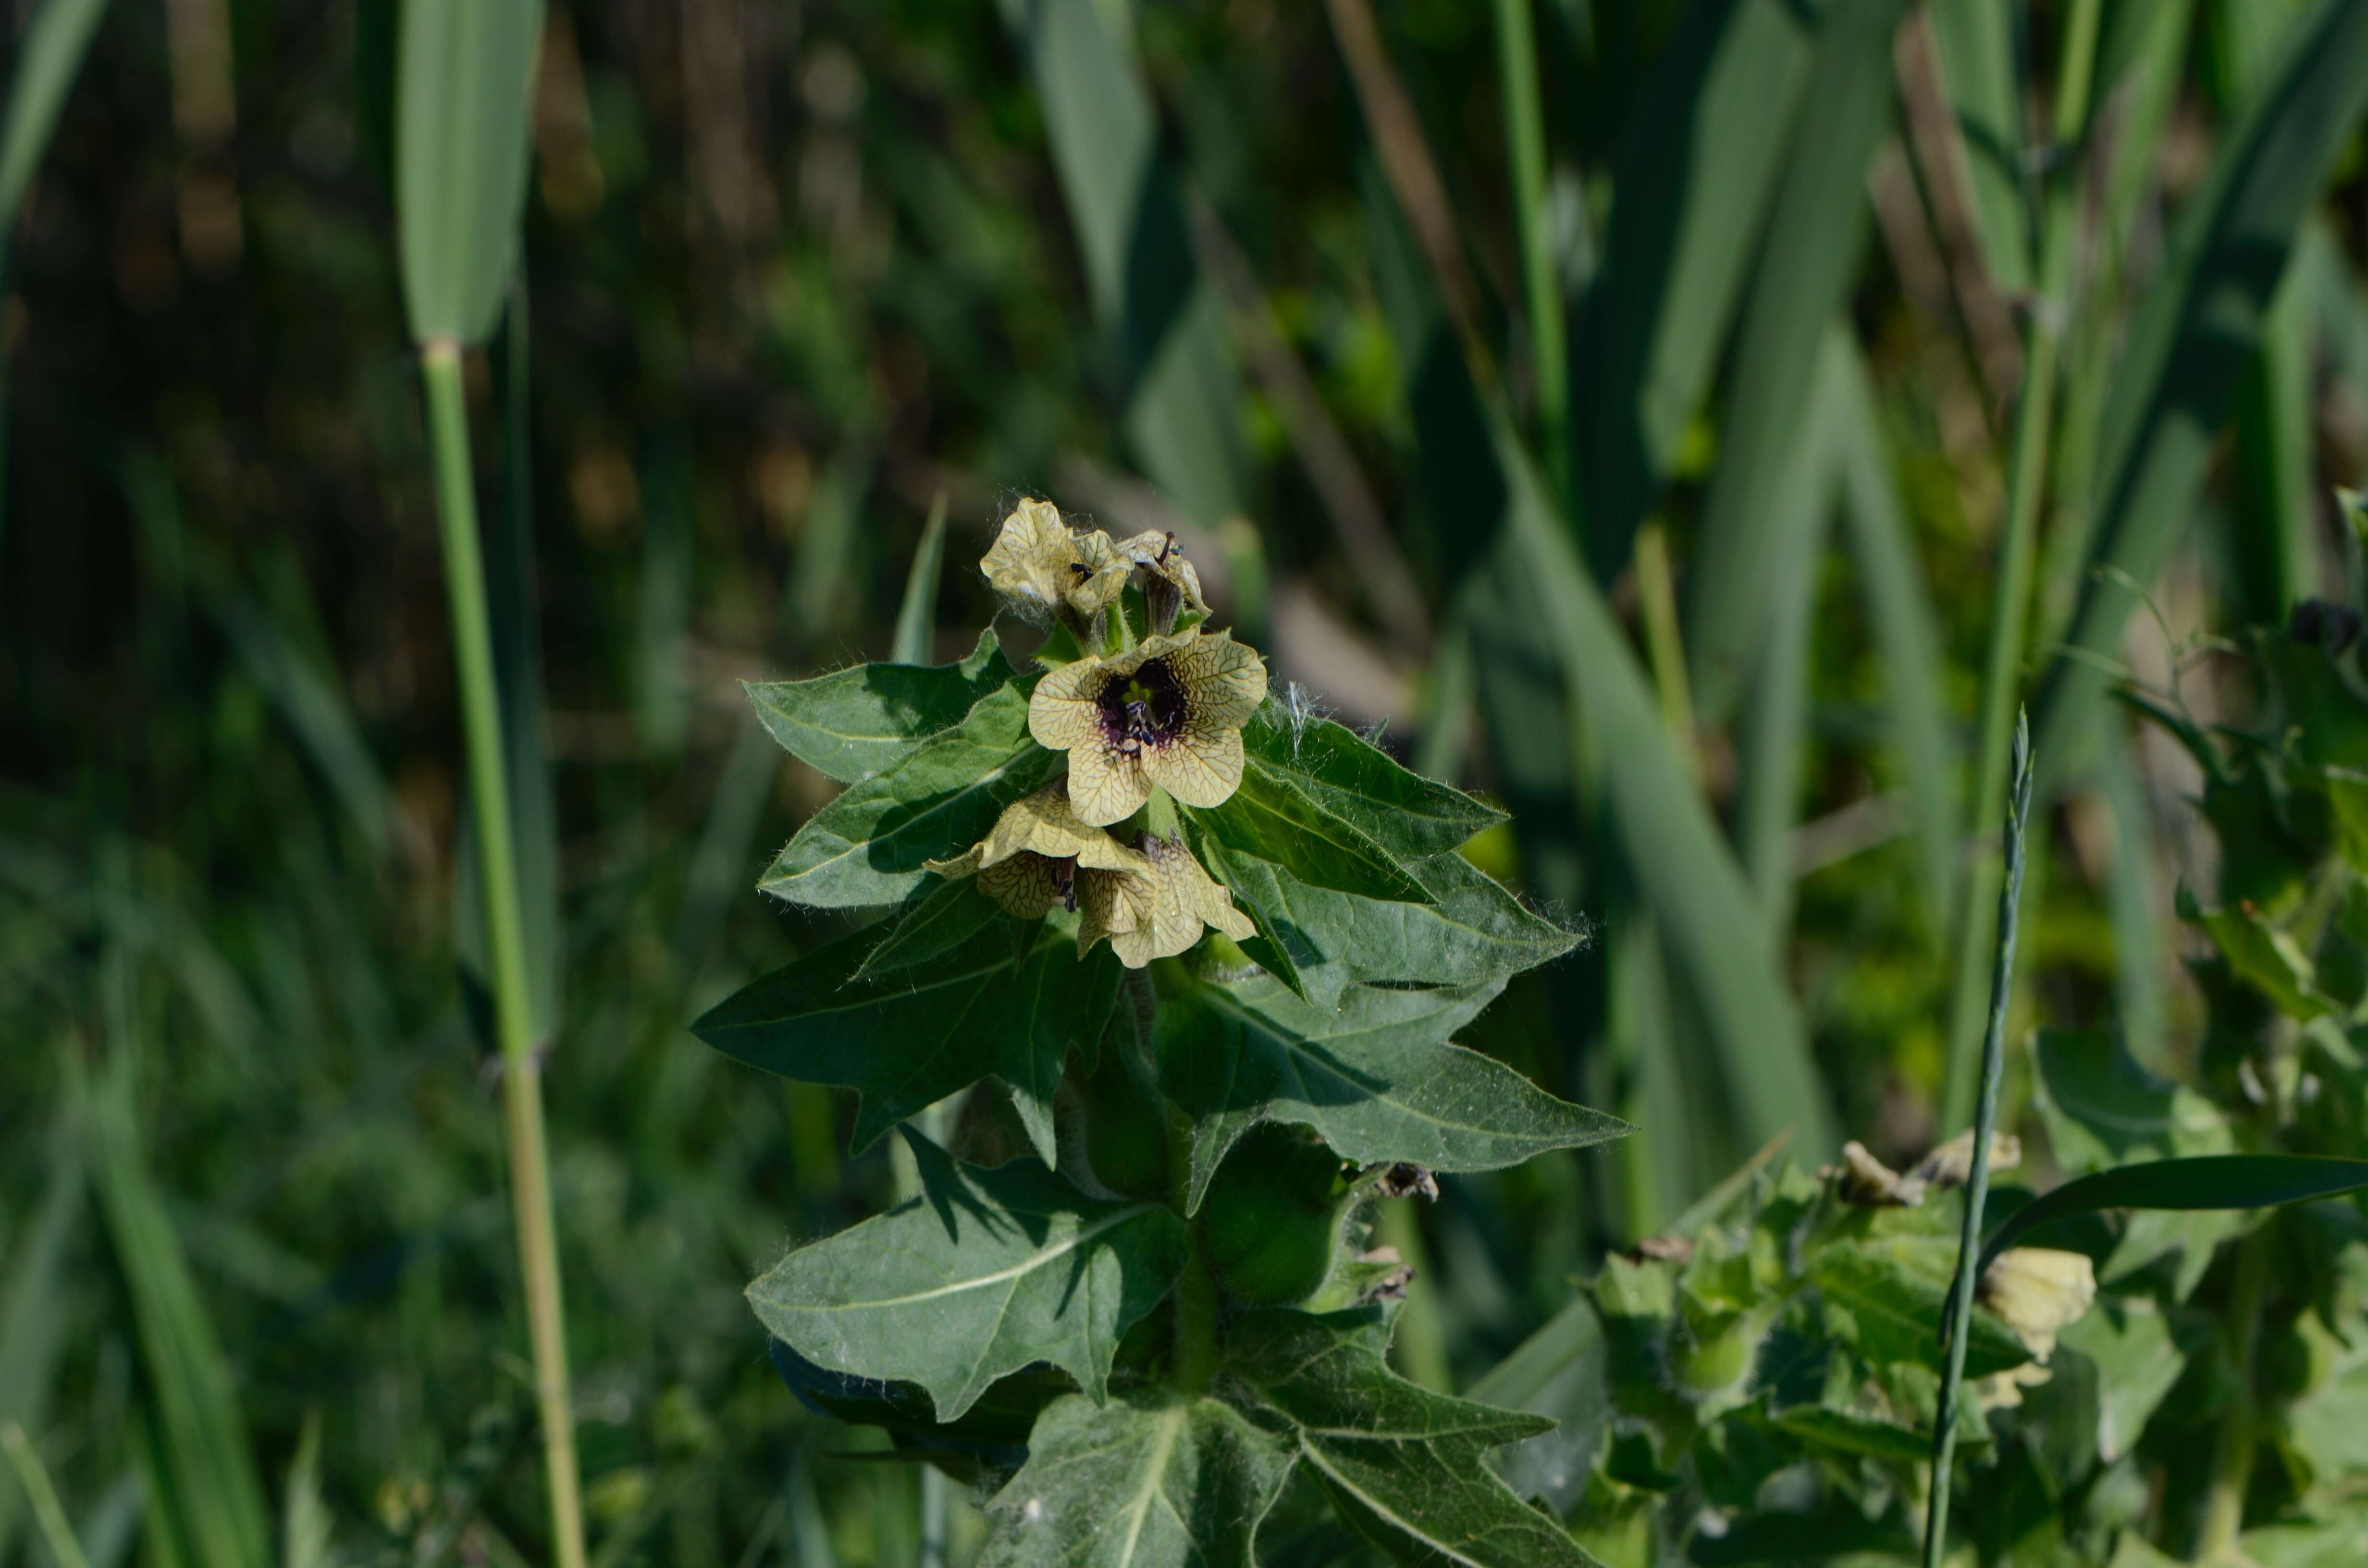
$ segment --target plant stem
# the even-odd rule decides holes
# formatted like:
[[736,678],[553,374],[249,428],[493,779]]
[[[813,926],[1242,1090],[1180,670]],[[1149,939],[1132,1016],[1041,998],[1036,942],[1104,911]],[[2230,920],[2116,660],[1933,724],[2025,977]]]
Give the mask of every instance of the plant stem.
[[1206,1254],[1202,1227],[1186,1214],[1190,1177],[1190,1121],[1172,1105],[1167,1107],[1167,1153],[1172,1207],[1187,1226],[1188,1261],[1176,1287],[1176,1336],[1172,1382],[1189,1396],[1205,1392],[1213,1377],[1219,1360],[1217,1287]]
[[[2013,436],[2008,511],[1980,709],[1980,725],[1974,762],[1976,781],[1969,824],[1977,835],[1998,820],[2004,803],[2009,729],[2015,719],[2033,583],[2039,515],[2044,495],[2060,337],[2068,312],[2077,219],[2069,189],[2059,187],[2047,204],[2039,298],[2029,311],[2023,380]],[[1975,1091],[1973,1050],[1981,1024],[1981,964],[1993,941],[1988,914],[1998,893],[2000,869],[1985,846],[1972,857],[1963,888],[1941,1100],[1941,1125],[1959,1126],[1970,1111]],[[2085,124],[2100,16],[2100,0],[2076,0],[2067,15],[2053,136],[2058,148],[2073,145]]]
[[1563,300],[1545,211],[1546,159],[1531,0],[1496,0],[1497,37],[1513,198],[1521,259],[1539,434],[1548,475],[1566,512],[1577,511],[1568,415],[1567,370]]
[[2213,1483],[2206,1500],[2194,1561],[2216,1562],[2235,1554],[2241,1529],[2246,1494],[2253,1468],[2259,1430],[2253,1388],[2260,1319],[2270,1272],[2266,1221],[2238,1244],[2227,1318],[2231,1358],[2238,1376],[2238,1386],[2216,1437]]
[[2032,779],[2028,715],[2018,712],[2012,752],[2013,797],[2004,827],[2005,884],[1997,910],[1998,944],[1990,983],[1990,1007],[1981,1056],[1982,1080],[1975,1114],[1971,1166],[1965,1191],[1960,1251],[1948,1316],[1946,1368],[1936,1407],[1932,1471],[1923,1555],[1924,1568],[1938,1568],[1944,1550],[1958,1410],[1973,1309],[1983,1216],[1988,1185],[1990,1143],[1996,1125],[2003,1062],[2003,1039],[2011,989],[2018,910],[2026,858],[2026,830]]
[[541,1062],[531,1024],[512,829],[458,345],[439,339],[421,349],[429,438],[434,462],[475,824],[498,1044],[502,1055],[506,1141],[541,1426],[555,1560],[560,1568],[584,1568],[586,1554],[558,1261],[540,1083]]

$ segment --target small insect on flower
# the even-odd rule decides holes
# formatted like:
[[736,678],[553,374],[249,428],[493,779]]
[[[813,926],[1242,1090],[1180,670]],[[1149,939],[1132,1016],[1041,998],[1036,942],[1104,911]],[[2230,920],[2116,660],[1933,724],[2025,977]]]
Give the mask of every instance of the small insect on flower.
[[2096,1297],[2096,1282],[2090,1259],[2079,1253],[2044,1248],[2011,1248],[2000,1254],[1985,1270],[1978,1286],[1978,1300],[2013,1328],[2039,1362],[2045,1363],[2052,1353],[2057,1334],[2085,1314]]
[[1142,808],[1157,784],[1187,806],[1205,808],[1222,804],[1240,784],[1245,760],[1241,730],[1265,698],[1266,668],[1256,652],[1224,633],[1205,634],[1195,628],[1173,636],[1155,636],[1119,655],[1085,658],[1045,675],[1030,699],[1030,730],[1039,744],[1068,753],[1068,790],[1080,822],[1099,826],[1116,823]]

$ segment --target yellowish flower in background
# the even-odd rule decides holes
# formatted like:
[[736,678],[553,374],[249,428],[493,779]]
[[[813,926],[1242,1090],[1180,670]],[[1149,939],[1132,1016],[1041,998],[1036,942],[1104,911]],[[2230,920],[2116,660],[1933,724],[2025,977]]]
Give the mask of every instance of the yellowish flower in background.
[[1978,1287],[1979,1301],[2012,1326],[2040,1363],[2048,1360],[2059,1332],[2084,1315],[2095,1299],[2096,1282],[2090,1259],[2078,1253],[2045,1248],[2011,1248],[2000,1254],[1984,1272]]
[[1030,699],[1030,729],[1039,744],[1068,753],[1068,790],[1078,821],[1093,825],[1113,824],[1141,808],[1156,784],[1187,806],[1213,807],[1226,800],[1239,784],[1245,761],[1241,730],[1266,695],[1266,669],[1257,652],[1222,633],[1208,636],[1195,629],[1174,636],[1156,636],[1116,656],[1083,659],[1044,676]]

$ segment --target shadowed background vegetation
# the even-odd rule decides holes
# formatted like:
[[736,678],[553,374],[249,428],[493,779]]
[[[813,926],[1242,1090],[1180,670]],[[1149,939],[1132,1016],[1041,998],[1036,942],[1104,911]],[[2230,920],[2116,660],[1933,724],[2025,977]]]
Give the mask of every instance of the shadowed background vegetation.
[[[1174,528],[1218,609],[1307,700],[1515,813],[1474,856],[1595,939],[1510,991],[1465,1041],[1644,1130],[1612,1149],[1463,1179],[1391,1235],[1421,1269],[1395,1350],[1409,1376],[1466,1388],[1569,1298],[1569,1276],[1667,1222],[1772,1136],[1812,1163],[1851,1135],[1896,1158],[1965,1123],[1989,970],[2008,720],[2028,699],[2041,758],[2016,1022],[2119,1027],[2138,1061],[2172,1071],[2196,1045],[2173,892],[2214,876],[2190,758],[2102,699],[2112,671],[2180,689],[2204,718],[2247,710],[2208,636],[2355,589],[2361,556],[2331,498],[2368,470],[2367,3],[2357,0],[1500,0],[552,1],[542,24],[521,264],[490,347],[467,360],[595,1562],[913,1563],[915,1477],[786,1394],[739,1296],[753,1273],[887,1201],[887,1158],[844,1156],[851,1099],[721,1062],[682,1029],[702,1006],[843,927],[760,903],[750,884],[831,786],[763,737],[737,685],[915,649],[958,658],[994,604],[971,565],[1014,500],[1040,494],[1115,532]],[[393,225],[397,17],[393,0],[15,0],[0,145],[6,420],[0,558],[0,1419],[28,1433],[91,1564],[544,1560],[547,1556],[430,467]],[[897,624],[907,568],[940,501],[948,519],[936,630]],[[0,1470],[0,1563],[47,1561],[28,1494]]]

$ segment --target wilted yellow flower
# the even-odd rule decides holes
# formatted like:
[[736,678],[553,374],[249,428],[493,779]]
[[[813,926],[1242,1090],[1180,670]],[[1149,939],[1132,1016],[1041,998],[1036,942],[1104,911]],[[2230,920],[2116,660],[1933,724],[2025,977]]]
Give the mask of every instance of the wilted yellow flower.
[[1980,1301],[2007,1322],[2023,1340],[2036,1359],[2044,1363],[2052,1353],[2057,1333],[2082,1316],[2095,1300],[2096,1283],[2090,1259],[2079,1253],[2044,1248],[2011,1248],[1999,1255],[1984,1271],[1978,1289]]
[[2051,1369],[2036,1362],[2029,1362],[1973,1381],[1976,1409],[1985,1415],[1992,1410],[2016,1408],[2021,1405],[2025,1390],[2044,1385],[2052,1377]]
[[[1970,1129],[1933,1148],[1915,1168],[1914,1176],[1938,1189],[1965,1185],[1970,1178],[1974,1135]],[[1993,1173],[2012,1168],[2020,1163],[2021,1151],[2019,1138],[2009,1132],[1995,1131],[1991,1138],[1988,1168]]]
[[1195,568],[1179,547],[1172,531],[1147,530],[1118,542],[1115,551],[1144,574],[1143,584],[1153,632],[1165,634],[1171,631],[1181,609],[1204,618],[1209,612]]
[[1027,613],[1040,617],[1047,612],[1063,614],[1082,633],[1097,615],[1122,593],[1138,562],[1100,530],[1074,533],[1050,501],[1031,499],[1020,502],[1006,518],[995,542],[982,559],[981,567],[991,585]]
[[1078,821],[1097,826],[1117,823],[1142,807],[1156,784],[1187,806],[1212,807],[1222,803],[1238,786],[1245,763],[1241,730],[1265,697],[1266,668],[1255,651],[1222,633],[1208,636],[1194,629],[1178,635],[1153,637],[1118,655],[1085,658],[1045,675],[1035,688],[1030,703],[1030,732],[1042,745],[1068,753],[1068,790]]
[[1903,1176],[1885,1166],[1861,1143],[1852,1139],[1841,1148],[1842,1162],[1839,1167],[1827,1167],[1826,1174],[1838,1178],[1838,1194],[1844,1201],[1863,1206],[1919,1206],[1925,1198],[1925,1182],[1918,1176]]
[[1255,935],[1254,924],[1233,905],[1228,890],[1213,881],[1181,841],[1146,834],[1137,847],[1148,865],[1148,873],[1110,881],[1106,903],[1099,889],[1086,902],[1079,934],[1081,950],[1106,931],[1121,963],[1139,969],[1155,958],[1175,957],[1199,942],[1205,926],[1240,941]]
[[1242,940],[1256,930],[1180,842],[1147,835],[1135,848],[1122,845],[1103,828],[1082,824],[1072,811],[1064,781],[1057,781],[1006,808],[986,837],[957,858],[925,862],[926,869],[951,880],[977,876],[981,890],[1018,918],[1041,918],[1058,907],[1080,913],[1077,944],[1080,956],[1107,937],[1122,963],[1133,968],[1189,950],[1209,926]]
[[979,564],[993,587],[1022,607],[1041,615],[1059,608],[1075,582],[1078,553],[1074,536],[1050,501],[1031,499],[1020,502],[1005,519],[996,538]]
[[982,890],[1012,914],[1022,918],[1039,918],[1057,906],[1074,910],[1096,898],[1096,882],[1140,875],[1149,867],[1144,857],[1120,845],[1108,832],[1079,823],[1070,806],[1064,780],[1058,780],[1005,808],[986,837],[958,857],[924,862],[925,869],[952,880],[978,875]]

